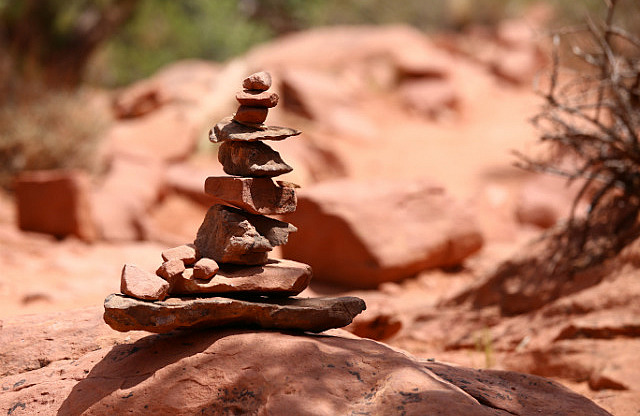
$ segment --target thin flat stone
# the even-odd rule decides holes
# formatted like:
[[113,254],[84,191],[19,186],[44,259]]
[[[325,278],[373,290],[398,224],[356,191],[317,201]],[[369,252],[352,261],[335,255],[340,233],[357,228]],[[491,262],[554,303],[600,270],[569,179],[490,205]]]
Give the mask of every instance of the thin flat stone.
[[224,141],[247,141],[270,140],[278,141],[294,136],[298,135],[302,132],[291,128],[274,126],[265,126],[260,128],[247,126],[234,121],[232,117],[227,117],[216,124],[209,134],[210,141],[216,143]]
[[223,166],[224,173],[231,175],[250,177],[275,177],[289,172],[294,169],[284,162],[281,158],[279,153],[263,142],[259,141],[250,142],[230,141],[224,141],[220,146],[218,150],[218,159]]
[[170,291],[170,295],[178,295],[239,293],[261,295],[294,296],[303,291],[308,285],[312,276],[311,266],[290,260],[279,260],[271,259],[266,265],[250,267],[242,266],[223,265],[210,280],[196,279],[194,274],[187,278],[177,278]]
[[234,208],[216,204],[212,206],[208,211],[202,224],[199,229],[194,243],[201,256],[213,259],[220,264],[225,263],[254,265],[265,264],[267,260],[267,252],[272,250],[275,246],[286,244],[289,233],[297,231],[296,227],[291,224],[260,215],[251,214]]
[[272,83],[272,79],[270,73],[265,71],[261,71],[250,75],[243,80],[243,88],[251,90],[259,90],[266,91],[271,87]]
[[112,328],[118,331],[143,330],[156,333],[165,333],[177,329],[223,327],[246,327],[320,332],[333,328],[343,327],[351,323],[354,317],[366,309],[365,301],[356,297],[310,298],[294,298],[274,299],[257,297],[253,300],[247,300],[218,297],[181,298],[171,297],[164,301],[142,301],[119,294],[111,294],[105,300],[104,320]]
[[250,213],[267,215],[272,214],[283,214],[295,212],[297,200],[294,187],[281,186],[269,178],[247,178],[224,176],[207,177],[205,184],[205,192],[213,197],[213,202],[238,208]]
[[257,107],[261,107],[270,108],[274,107],[278,104],[279,98],[278,94],[274,92],[270,92],[261,90],[257,90],[245,89],[246,90],[236,93],[236,99],[239,104],[248,106]]
[[153,274],[134,265],[125,264],[122,270],[121,277],[121,283],[120,290],[126,294],[139,299],[150,300],[160,300],[165,299],[168,295],[170,285],[160,277]]

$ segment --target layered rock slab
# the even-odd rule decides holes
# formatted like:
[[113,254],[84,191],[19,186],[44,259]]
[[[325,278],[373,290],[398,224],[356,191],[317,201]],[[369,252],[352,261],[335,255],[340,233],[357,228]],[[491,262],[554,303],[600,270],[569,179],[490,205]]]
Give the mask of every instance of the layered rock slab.
[[295,296],[304,290],[310,282],[312,275],[312,271],[309,265],[288,260],[270,260],[266,265],[250,267],[243,266],[223,265],[214,276],[207,280],[197,278],[195,271],[192,275],[175,277],[171,287],[171,295],[220,294],[227,294],[231,295],[242,293],[246,294],[280,296]]
[[348,325],[366,307],[363,300],[355,297],[317,298],[302,298],[270,299],[257,297],[256,301],[221,297],[182,298],[172,297],[164,301],[152,302],[143,301],[118,294],[112,294],[107,297],[104,304],[105,310],[104,319],[107,324],[117,331],[144,330],[156,333],[165,333],[176,329],[191,328],[206,328],[226,326],[254,327],[266,329],[281,329],[319,332]]
[[299,135],[301,132],[295,129],[286,127],[272,126],[253,127],[244,125],[234,121],[232,117],[226,117],[214,126],[214,129],[210,132],[209,137],[212,142],[216,143],[228,140],[233,141],[245,141],[272,140],[276,141]]
[[211,195],[214,203],[231,206],[255,214],[284,214],[294,212],[296,208],[296,198],[295,189],[287,183],[277,183],[269,178],[245,178],[222,176],[208,177],[205,182],[205,193]]
[[271,251],[273,247],[287,243],[289,233],[297,231],[297,228],[290,224],[260,215],[250,214],[234,208],[220,205],[213,205],[208,211],[202,224],[198,231],[195,243],[197,249],[201,256],[211,258],[220,263],[244,264],[251,265],[265,264],[267,260],[267,252]]
[[228,141],[224,141],[220,146],[218,150],[218,160],[222,164],[224,172],[231,175],[250,177],[275,177],[292,171],[294,169],[283,161],[279,153],[264,143],[259,141],[250,142]]

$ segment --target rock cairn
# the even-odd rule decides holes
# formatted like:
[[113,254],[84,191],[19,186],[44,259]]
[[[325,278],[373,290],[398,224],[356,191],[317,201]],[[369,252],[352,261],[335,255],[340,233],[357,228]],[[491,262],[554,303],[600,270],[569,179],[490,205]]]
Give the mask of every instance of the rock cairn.
[[220,121],[210,132],[210,141],[220,143],[218,158],[228,176],[207,177],[204,186],[205,192],[213,197],[215,204],[210,207],[193,243],[162,251],[163,262],[154,274],[132,265],[124,265],[121,277],[121,294],[110,294],[105,301],[105,322],[118,331],[143,330],[159,333],[190,327],[243,326],[279,329],[289,329],[318,332],[347,325],[366,307],[363,300],[353,297],[321,298],[296,298],[309,284],[313,272],[308,265],[294,261],[269,259],[268,254],[274,247],[287,243],[289,233],[297,231],[295,226],[267,216],[290,213],[296,210],[296,185],[272,179],[293,169],[282,160],[279,153],[266,144],[264,140],[280,140],[299,135],[300,131],[285,127],[268,126],[264,124],[269,110],[278,104],[278,94],[269,91],[272,81],[268,72],[257,72],[243,80],[243,91],[237,93],[236,98],[240,105],[235,114]]

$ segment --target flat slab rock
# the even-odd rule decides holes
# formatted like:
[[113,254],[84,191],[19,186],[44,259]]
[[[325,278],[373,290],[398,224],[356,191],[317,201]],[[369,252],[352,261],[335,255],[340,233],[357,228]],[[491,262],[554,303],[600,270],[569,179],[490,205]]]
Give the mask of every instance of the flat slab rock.
[[250,293],[256,295],[270,295],[291,296],[297,295],[307,287],[312,277],[311,267],[305,264],[289,260],[270,260],[267,264],[260,266],[236,266],[227,264],[221,265],[216,275],[208,280],[193,278],[177,277],[174,281],[171,290],[171,295],[215,294],[229,293]]
[[299,135],[301,132],[292,128],[275,126],[265,126],[261,128],[251,127],[235,122],[232,117],[227,117],[215,125],[209,135],[210,141],[216,143],[228,140],[233,141],[282,140],[290,137]]
[[266,329],[279,329],[321,332],[329,329],[343,327],[351,323],[354,317],[366,309],[365,301],[356,297],[314,298],[289,298],[279,299],[257,298],[255,301],[220,297],[184,298],[169,298],[164,301],[143,301],[118,294],[111,294],[104,301],[105,310],[104,319],[107,324],[117,331],[143,330],[156,333],[165,333],[176,329],[220,327],[254,327]]

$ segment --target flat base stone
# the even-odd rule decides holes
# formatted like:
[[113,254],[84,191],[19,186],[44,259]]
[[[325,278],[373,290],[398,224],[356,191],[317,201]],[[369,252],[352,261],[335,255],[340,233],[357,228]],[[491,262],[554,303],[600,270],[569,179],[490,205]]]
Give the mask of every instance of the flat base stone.
[[169,298],[163,301],[143,301],[120,294],[111,294],[105,300],[104,320],[112,328],[118,331],[143,330],[156,333],[165,333],[176,329],[220,327],[250,327],[268,329],[278,329],[320,332],[333,328],[343,327],[351,323],[354,317],[366,309],[365,301],[356,297],[312,298],[294,298],[274,299],[257,297],[251,300],[219,297]]
[[273,141],[283,140],[290,137],[299,135],[301,132],[292,128],[276,126],[265,126],[262,128],[257,128],[251,127],[235,122],[232,117],[227,117],[215,125],[213,130],[211,130],[209,135],[210,141],[216,143],[227,140],[236,141],[275,140]]
[[225,264],[221,264],[217,273],[209,280],[179,277],[174,280],[171,290],[171,295],[218,294],[229,294],[240,293],[256,295],[287,296],[297,295],[307,287],[312,277],[311,267],[305,264],[289,260],[280,260],[270,259],[267,264],[260,266],[241,266]]

